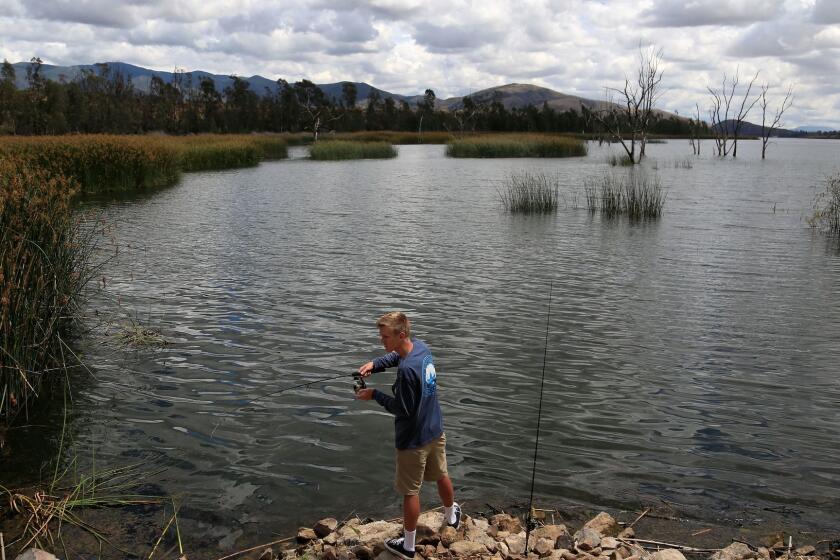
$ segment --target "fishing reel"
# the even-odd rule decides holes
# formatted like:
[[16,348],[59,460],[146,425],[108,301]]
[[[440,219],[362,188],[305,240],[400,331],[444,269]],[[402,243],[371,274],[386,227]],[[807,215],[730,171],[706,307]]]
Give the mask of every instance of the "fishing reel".
[[357,372],[353,374],[354,383],[353,385],[354,393],[358,393],[362,389],[368,388],[363,378],[360,373]]

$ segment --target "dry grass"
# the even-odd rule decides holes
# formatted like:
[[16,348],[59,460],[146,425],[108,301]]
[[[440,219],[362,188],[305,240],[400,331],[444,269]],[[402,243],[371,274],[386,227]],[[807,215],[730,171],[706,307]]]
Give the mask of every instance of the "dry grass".
[[144,480],[147,475],[141,472],[138,464],[93,475],[83,475],[66,486],[54,483],[47,489],[13,490],[0,486],[0,491],[7,495],[10,513],[23,516],[23,527],[19,536],[7,545],[16,547],[21,551],[33,546],[42,549],[56,550],[60,546],[66,550],[62,535],[62,526],[76,527],[90,534],[99,541],[110,544],[107,537],[95,527],[84,521],[79,514],[87,508],[120,507],[138,505],[159,504],[163,502],[162,497],[140,495],[133,492]]

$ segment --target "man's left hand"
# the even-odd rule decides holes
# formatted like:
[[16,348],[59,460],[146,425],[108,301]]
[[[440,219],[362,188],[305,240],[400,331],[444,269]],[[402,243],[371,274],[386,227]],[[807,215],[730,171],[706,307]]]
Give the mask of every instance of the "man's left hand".
[[356,394],[356,399],[361,400],[369,400],[373,399],[374,389],[368,388],[360,389]]

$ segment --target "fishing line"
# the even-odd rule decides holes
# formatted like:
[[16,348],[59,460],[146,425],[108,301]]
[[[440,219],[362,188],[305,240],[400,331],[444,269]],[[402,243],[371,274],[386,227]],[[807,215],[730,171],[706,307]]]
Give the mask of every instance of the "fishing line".
[[528,556],[528,545],[531,527],[534,523],[533,514],[533,501],[535,484],[536,468],[539,444],[540,433],[541,413],[543,399],[544,385],[550,322],[553,287],[553,280],[550,285],[546,325],[544,353],[542,371],[539,400],[537,424],[531,482],[528,515],[526,526],[525,555]]

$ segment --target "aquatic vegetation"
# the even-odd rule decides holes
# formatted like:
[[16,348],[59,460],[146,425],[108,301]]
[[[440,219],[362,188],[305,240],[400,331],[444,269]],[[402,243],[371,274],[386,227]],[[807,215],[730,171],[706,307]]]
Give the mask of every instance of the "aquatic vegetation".
[[159,187],[174,183],[180,175],[178,152],[162,138],[94,135],[79,136],[23,137],[5,137],[0,140],[0,153],[17,156],[27,161],[32,168],[43,172],[50,177],[64,177],[77,183],[83,191],[92,191]]
[[599,211],[607,217],[626,215],[632,219],[651,219],[660,217],[663,208],[666,196],[658,176],[635,168],[626,173],[607,173],[596,179],[588,178],[584,184],[584,191],[588,209],[592,212]]
[[43,381],[49,371],[60,373],[71,356],[65,343],[75,319],[80,293],[92,273],[89,265],[89,256],[94,247],[89,241],[95,229],[81,229],[79,217],[71,212],[71,199],[79,187],[76,181],[48,170],[35,168],[30,161],[12,156],[0,160],[0,416],[10,419],[26,406],[31,397],[38,394]]
[[310,152],[310,157],[315,160],[340,160],[363,159],[382,159],[393,158],[397,156],[397,151],[391,144],[384,142],[365,142],[338,140],[329,140],[325,141],[321,141],[313,145]]
[[341,133],[329,136],[329,139],[368,142],[385,142],[396,145],[403,144],[445,144],[452,139],[452,135],[448,132],[442,131],[432,131],[424,132],[419,135],[415,132],[401,131],[361,131],[363,132]]
[[825,190],[815,196],[813,203],[813,207],[814,213],[808,218],[808,222],[811,227],[822,231],[831,236],[840,238],[840,173],[827,178],[825,182]]
[[565,136],[538,134],[495,134],[468,137],[454,140],[447,144],[446,155],[450,157],[471,158],[543,157],[550,158],[586,156],[587,150],[585,142],[579,139]]
[[115,339],[123,345],[139,348],[155,348],[167,346],[168,342],[162,333],[160,328],[144,326],[135,321],[131,321],[123,326],[114,334]]
[[624,154],[622,155],[616,154],[612,154],[606,158],[609,165],[614,167],[619,166],[634,166],[633,162],[628,155]]
[[209,135],[170,136],[158,135],[136,136],[96,135],[21,137],[0,137],[0,154],[18,156],[31,162],[32,167],[43,170],[51,176],[62,176],[76,181],[84,192],[154,188],[174,184],[179,179],[181,172],[240,167],[257,165],[260,160],[288,157],[286,141],[279,135]]
[[557,178],[539,173],[522,172],[524,173],[514,174],[507,178],[499,194],[500,201],[504,210],[513,213],[549,213],[557,211],[559,200],[559,183]]

